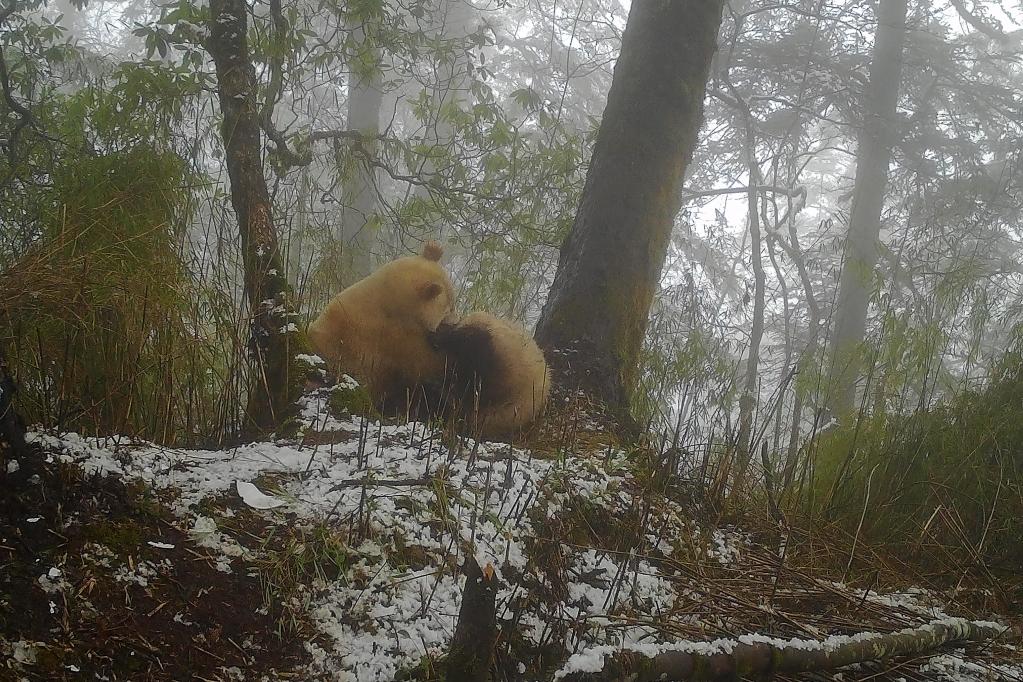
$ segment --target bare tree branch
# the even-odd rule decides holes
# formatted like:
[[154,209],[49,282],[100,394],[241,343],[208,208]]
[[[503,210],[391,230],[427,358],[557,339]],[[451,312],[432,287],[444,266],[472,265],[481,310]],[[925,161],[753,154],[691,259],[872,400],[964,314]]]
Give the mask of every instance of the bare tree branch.
[[[369,136],[357,130],[322,130],[312,132],[308,138],[310,142],[322,141],[336,139],[343,139],[361,141]],[[374,137],[376,139],[382,141],[386,138],[381,134]]]
[[806,188],[801,186],[789,187],[783,187],[771,185],[756,185],[753,187],[731,187],[689,192],[684,192],[682,196],[683,201],[689,201],[699,198],[717,196],[732,194],[740,194],[747,195],[751,190],[757,193],[772,193],[794,198],[806,195]]
[[974,12],[967,8],[963,0],[950,0],[951,4],[956,10],[959,15],[971,26],[979,32],[996,41],[1004,41],[1007,35],[997,26],[988,23]]

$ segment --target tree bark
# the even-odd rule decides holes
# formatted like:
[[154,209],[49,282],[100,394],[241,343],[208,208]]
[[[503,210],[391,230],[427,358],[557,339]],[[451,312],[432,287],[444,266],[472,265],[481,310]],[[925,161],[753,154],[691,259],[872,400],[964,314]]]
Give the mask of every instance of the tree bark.
[[218,84],[218,92],[223,120],[221,130],[225,148],[232,203],[239,225],[244,271],[244,286],[251,314],[250,348],[254,374],[247,410],[250,426],[261,432],[271,431],[288,416],[301,384],[297,368],[292,368],[294,355],[305,350],[298,335],[290,288],[285,278],[262,161],[261,112],[256,100],[257,85],[254,67],[249,59],[247,40],[247,6],[245,0],[211,0],[207,49],[214,61]]
[[[470,66],[465,46],[466,38],[473,29],[477,19],[477,10],[469,0],[442,0],[426,31],[440,51],[432,66],[435,80],[430,89],[430,109],[432,120],[428,122],[425,143],[439,150],[449,148],[455,139],[455,128],[451,121],[451,109],[462,107],[470,94]],[[430,182],[414,187],[415,195],[424,200],[430,200],[432,182],[444,184],[443,169],[437,164],[434,154],[423,158],[417,174]]]
[[[786,241],[780,234],[780,230],[776,230],[773,236],[774,240],[786,253],[796,266],[803,287],[808,313],[808,326],[810,337],[797,363],[800,373],[809,371],[817,366],[817,356],[821,333],[821,318],[820,307],[817,301],[800,244],[794,221],[786,217],[790,241]],[[804,390],[796,386],[788,444],[783,476],[783,489],[788,489],[793,482],[797,463],[801,420],[805,402]]]
[[459,615],[446,663],[446,682],[488,682],[497,638],[496,609],[496,597],[498,582],[492,566],[481,569],[473,555],[467,555],[463,569],[466,579]]
[[756,188],[762,184],[760,167],[756,157],[756,140],[752,114],[748,105],[738,94],[733,92],[744,124],[747,169],[749,177],[749,189],[747,193],[747,207],[748,223],[751,241],[751,265],[754,275],[753,310],[745,373],[739,398],[739,423],[736,443],[737,467],[734,473],[734,493],[743,494],[751,457],[755,444],[751,442],[759,379],[759,355],[765,327],[765,296],[766,280],[762,255],[761,217],[759,209],[759,193]]
[[706,82],[721,20],[722,0],[647,0],[633,2],[575,222],[561,249],[557,273],[537,327],[536,338],[543,347],[565,353],[552,359],[555,370],[564,373],[567,363],[573,363],[571,371],[580,388],[621,415],[628,415],[629,394],[636,379],[638,358],[647,327],[649,312],[661,275],[674,218],[679,209],[683,176],[695,148],[702,119]]
[[377,200],[379,179],[377,168],[370,161],[376,157],[383,99],[383,84],[380,48],[373,44],[375,38],[368,33],[366,24],[370,19],[366,18],[353,32],[356,41],[363,44],[364,54],[369,55],[371,63],[353,70],[348,90],[348,129],[361,134],[362,139],[353,143],[362,147],[356,157],[357,166],[353,174],[344,184],[345,193],[342,220],[342,249],[343,283],[351,284],[369,275],[372,270],[371,252],[375,241],[371,223],[378,210]]
[[860,370],[860,351],[864,339],[869,298],[873,288],[874,270],[878,257],[877,245],[896,122],[896,114],[906,29],[907,0],[879,0],[878,24],[864,105],[864,119],[858,143],[856,172],[848,236],[846,240],[845,259],[840,278],[835,324],[832,339],[830,364],[829,409],[833,415],[841,417],[852,412],[856,396],[856,385]]
[[935,621],[917,628],[909,628],[897,632],[853,639],[837,638],[832,642],[825,641],[815,647],[779,646],[763,642],[744,643],[733,639],[716,654],[667,651],[650,658],[638,652],[621,651],[605,658],[600,672],[571,673],[558,678],[572,682],[608,682],[628,679],[637,682],[669,682],[749,679],[766,679],[775,674],[830,671],[853,664],[919,654],[930,651],[951,642],[983,642],[999,639],[1003,641],[1017,641],[1021,633],[993,623],[956,619],[948,621]]
[[27,446],[25,438],[26,430],[25,424],[14,408],[14,398],[17,391],[17,386],[2,355],[0,355],[0,466],[5,464],[9,456],[18,458],[27,453]]

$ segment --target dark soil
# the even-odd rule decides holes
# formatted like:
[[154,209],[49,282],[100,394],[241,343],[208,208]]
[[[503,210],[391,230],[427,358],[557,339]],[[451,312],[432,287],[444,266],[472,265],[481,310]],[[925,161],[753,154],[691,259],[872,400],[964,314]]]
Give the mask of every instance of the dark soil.
[[[13,472],[0,457],[0,680],[108,679],[113,680],[236,680],[240,673],[286,674],[306,661],[299,636],[279,627],[280,613],[264,607],[264,590],[240,559],[233,560],[230,573],[220,572],[209,552],[195,545],[152,491],[111,477],[84,474],[81,470],[58,462],[56,456],[34,450],[19,459]],[[20,665],[11,657],[13,642],[35,642],[36,660],[30,665]],[[150,541],[174,547],[153,547]]]

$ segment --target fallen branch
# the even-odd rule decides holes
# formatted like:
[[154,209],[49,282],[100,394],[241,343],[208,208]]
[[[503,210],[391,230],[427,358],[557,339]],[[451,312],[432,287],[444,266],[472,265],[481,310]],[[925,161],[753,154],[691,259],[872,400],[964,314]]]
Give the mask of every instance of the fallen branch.
[[[989,622],[952,618],[934,621],[922,626],[891,633],[864,633],[832,636],[822,641],[806,640],[784,640],[758,635],[746,635],[735,640],[723,639],[712,642],[687,642],[648,648],[642,652],[602,647],[571,657],[564,668],[556,674],[555,679],[577,682],[607,682],[628,679],[637,682],[701,681],[746,678],[764,678],[777,673],[824,672],[853,664],[919,654],[933,650],[952,642],[1019,641],[1021,630]],[[595,667],[594,658],[604,660],[600,668]]]
[[340,491],[346,488],[369,487],[404,487],[429,486],[433,484],[435,479],[431,477],[427,477],[411,479],[375,479],[371,477],[348,479],[339,482],[332,487],[328,492]]

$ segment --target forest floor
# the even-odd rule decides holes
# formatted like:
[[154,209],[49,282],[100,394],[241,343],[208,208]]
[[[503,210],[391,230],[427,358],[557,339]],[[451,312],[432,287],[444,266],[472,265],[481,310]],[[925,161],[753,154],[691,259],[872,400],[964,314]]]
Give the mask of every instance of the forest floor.
[[[31,434],[36,454],[7,462],[0,474],[0,680],[442,680],[442,662],[457,619],[464,581],[457,570],[467,551],[498,575],[496,680],[552,680],[560,671],[581,670],[617,648],[653,651],[667,642],[704,642],[756,633],[799,645],[832,635],[893,631],[951,617],[1019,622],[988,590],[924,588],[897,564],[860,549],[849,585],[840,580],[847,566],[825,542],[759,523],[742,530],[697,518],[694,492],[681,479],[645,474],[632,457],[615,448],[558,447],[546,453],[462,440],[452,443],[424,424],[393,425],[326,414],[327,390],[303,399],[304,431],[296,438],[215,451],[176,450],[120,438],[95,439],[45,432]],[[1023,650],[997,642],[950,648],[806,679],[873,680],[1023,680]]]

